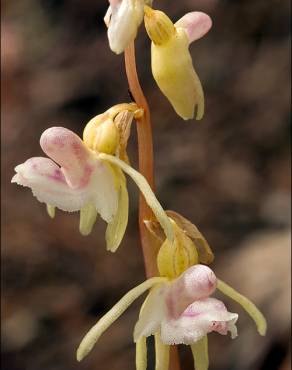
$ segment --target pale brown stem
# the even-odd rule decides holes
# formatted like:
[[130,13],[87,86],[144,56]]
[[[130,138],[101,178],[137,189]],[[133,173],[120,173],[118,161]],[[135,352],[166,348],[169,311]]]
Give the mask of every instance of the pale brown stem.
[[[134,41],[125,49],[125,64],[127,77],[130,91],[136,103],[139,107],[144,109],[144,114],[141,118],[137,119],[138,149],[139,161],[139,171],[146,179],[153,190],[155,190],[154,174],[153,167],[153,152],[152,131],[149,107],[140,85],[137,73],[135,57],[135,50]],[[139,221],[140,235],[144,259],[145,268],[147,277],[158,276],[156,258],[159,247],[156,241],[149,232],[144,223],[144,220],[154,219],[155,218],[151,210],[146,203],[142,194],[140,194],[139,203]],[[180,370],[179,358],[177,348],[176,346],[171,346],[169,370]]]
[[[127,77],[131,93],[137,105],[145,111],[141,118],[137,119],[138,150],[139,160],[139,171],[146,179],[153,190],[155,186],[154,182],[153,165],[153,154],[152,133],[149,107],[140,85],[136,69],[134,41],[125,49],[125,64]],[[140,195],[139,204],[139,219],[140,235],[147,278],[158,275],[156,260],[157,249],[155,247],[155,242],[145,226],[144,220],[154,219],[153,213],[146,203],[141,193]]]

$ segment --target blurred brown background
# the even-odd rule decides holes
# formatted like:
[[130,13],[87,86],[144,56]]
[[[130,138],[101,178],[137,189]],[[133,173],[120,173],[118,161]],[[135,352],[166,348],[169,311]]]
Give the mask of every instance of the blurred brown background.
[[[168,1],[158,0],[154,5],[167,12],[174,20],[191,10],[205,11],[213,18],[214,26],[208,35],[191,46],[194,64],[204,87],[206,98],[206,114],[202,122],[185,122],[178,118],[155,84],[150,72],[150,45],[142,26],[137,41],[138,65],[142,83],[152,111],[158,196],[164,207],[180,212],[194,222],[206,236],[217,257],[213,266],[217,275],[251,298],[264,312],[269,324],[267,337],[262,338],[257,334],[254,324],[238,306],[225,299],[229,311],[239,312],[239,337],[235,340],[215,334],[210,335],[210,370],[290,370],[290,155],[290,33],[290,2],[286,0],[195,0]],[[38,203],[29,190],[10,184],[14,166],[33,156],[40,156],[39,138],[44,129],[54,125],[62,125],[80,134],[87,121],[112,105],[129,100],[122,56],[116,56],[109,50],[103,18],[107,7],[107,0],[2,0],[2,7],[2,222],[2,364],[4,370],[134,370],[134,349],[132,333],[142,299],[136,302],[101,338],[97,346],[83,363],[78,364],[75,359],[75,349],[88,328],[128,290],[145,279],[137,225],[137,190],[129,179],[131,207],[128,229],[120,249],[113,255],[105,251],[104,233],[105,225],[100,219],[87,239],[78,234],[78,215],[58,211],[54,220],[48,218],[43,204]],[[187,347],[181,345],[182,370],[192,369],[192,359]],[[136,164],[136,134],[133,128],[129,152],[132,162]],[[149,350],[149,369],[153,369],[153,351]]]

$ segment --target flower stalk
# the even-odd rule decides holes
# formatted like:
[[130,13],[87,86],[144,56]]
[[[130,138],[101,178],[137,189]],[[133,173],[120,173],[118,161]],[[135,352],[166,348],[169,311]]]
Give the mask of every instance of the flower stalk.
[[[155,190],[154,170],[152,130],[150,112],[148,104],[141,87],[137,72],[135,54],[135,46],[133,40],[125,50],[125,67],[130,91],[137,105],[144,110],[144,114],[140,118],[136,118],[137,126],[138,146],[139,172],[145,177],[153,191]],[[143,253],[145,269],[147,278],[159,275],[156,262],[156,258],[159,250],[159,245],[157,245],[157,241],[149,231],[146,226],[144,220],[155,220],[155,217],[152,211],[147,204],[142,194],[140,194],[139,203],[139,222],[140,236]],[[169,370],[180,370],[180,366],[178,352],[176,346],[171,346],[170,351],[170,362]]]

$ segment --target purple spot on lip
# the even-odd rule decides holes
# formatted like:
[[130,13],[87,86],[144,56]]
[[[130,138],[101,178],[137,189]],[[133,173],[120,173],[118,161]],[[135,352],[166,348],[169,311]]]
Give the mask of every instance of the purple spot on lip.
[[63,174],[60,169],[55,169],[53,174],[51,175],[49,175],[47,176],[55,181],[59,182],[66,183],[66,181]]

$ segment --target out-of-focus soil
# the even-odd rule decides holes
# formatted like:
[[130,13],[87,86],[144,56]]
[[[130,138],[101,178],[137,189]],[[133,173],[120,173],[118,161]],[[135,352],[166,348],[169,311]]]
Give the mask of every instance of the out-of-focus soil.
[[[130,204],[129,225],[120,249],[114,254],[105,251],[104,224],[101,220],[97,222],[91,235],[85,238],[78,234],[78,215],[58,211],[53,221],[47,216],[44,205],[37,202],[29,190],[10,184],[14,167],[30,157],[43,155],[39,145],[39,138],[44,129],[54,125],[62,125],[80,134],[88,120],[112,105],[129,100],[122,55],[117,56],[109,50],[103,18],[107,7],[107,1],[79,0],[29,0],[13,1],[3,0],[2,5],[2,212],[2,362],[4,370],[127,370],[135,367],[132,333],[142,299],[138,300],[100,339],[96,347],[84,362],[76,363],[75,351],[85,332],[128,290],[144,280],[144,271],[137,227],[137,190],[129,180]],[[208,35],[190,46],[194,64],[203,84],[206,97],[206,113],[202,122],[185,122],[177,117],[155,84],[150,72],[150,43],[142,26],[137,41],[137,62],[142,84],[150,104],[154,129],[155,168],[158,197],[164,207],[179,212],[196,224],[208,240],[216,256],[213,267],[217,275],[251,298],[268,318],[268,332],[265,338],[259,337],[253,323],[239,307],[225,299],[226,306],[233,312],[239,312],[239,337],[235,340],[216,334],[210,334],[210,370],[288,370],[290,361],[290,247],[290,104],[289,25],[290,4],[288,0],[278,1],[183,0],[179,2],[160,0],[154,5],[167,12],[174,21],[190,10],[206,11],[213,18],[213,27]],[[193,369],[190,352],[187,347],[181,345],[182,370]],[[137,165],[135,129],[128,148],[132,164]],[[153,352],[151,348],[149,356],[152,368]]]

